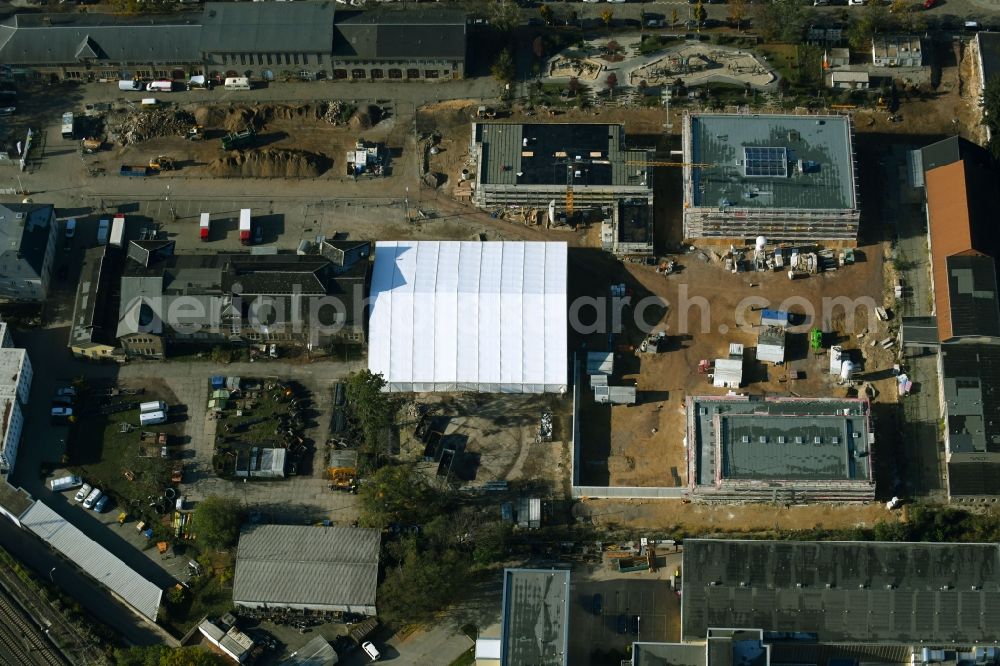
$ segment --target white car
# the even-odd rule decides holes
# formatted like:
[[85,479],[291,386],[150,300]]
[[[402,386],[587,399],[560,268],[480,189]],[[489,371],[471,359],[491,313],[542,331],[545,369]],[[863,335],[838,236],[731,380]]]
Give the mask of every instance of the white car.
[[367,641],[361,644],[362,649],[366,654],[372,661],[378,661],[380,658],[380,653],[370,641]]
[[76,220],[73,218],[71,218],[66,221],[65,226],[65,236],[68,240],[75,236],[76,224]]
[[84,501],[82,506],[86,509],[92,509],[97,501],[101,498],[103,494],[100,489],[94,488]]
[[77,492],[74,498],[76,502],[81,502],[86,499],[92,490],[92,486],[85,483]]

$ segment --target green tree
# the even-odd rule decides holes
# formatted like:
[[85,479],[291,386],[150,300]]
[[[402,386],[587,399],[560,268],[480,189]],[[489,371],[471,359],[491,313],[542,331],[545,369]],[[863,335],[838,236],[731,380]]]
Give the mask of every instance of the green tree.
[[553,21],[554,15],[553,11],[550,5],[546,4],[542,4],[539,9],[539,12],[542,19],[547,25],[551,25]]
[[698,0],[694,7],[694,18],[696,22],[700,25],[706,21],[707,17],[707,11],[704,6],[702,0]]
[[994,75],[987,79],[982,97],[982,123],[988,129],[990,137],[988,146],[994,157],[1000,159],[1000,75]]
[[500,522],[492,522],[482,526],[474,535],[473,561],[480,565],[490,565],[497,564],[505,560],[512,530],[510,525]]
[[423,523],[430,517],[436,515],[446,502],[445,496],[439,491],[430,488],[421,477],[415,474],[410,466],[400,465],[391,465],[380,468],[373,473],[360,488],[361,517],[360,522],[366,527],[384,527],[392,523]]
[[517,26],[520,21],[520,8],[514,0],[491,0],[489,7],[489,11],[491,23],[495,28],[503,32],[508,32]]
[[807,16],[804,7],[799,0],[772,0],[754,6],[754,26],[765,41],[778,41],[796,44],[801,43],[804,33],[804,29]]
[[673,8],[671,11],[671,26],[675,26],[679,21],[679,17],[677,9]]
[[346,381],[346,396],[354,419],[361,432],[364,442],[364,449],[369,453],[378,453],[382,435],[392,422],[392,403],[384,390],[386,382],[382,375],[364,369],[349,376]]
[[890,24],[889,15],[885,7],[875,0],[869,0],[861,14],[851,25],[848,30],[848,40],[851,47],[857,50],[870,50],[872,37],[877,33],[888,28]]
[[235,546],[243,518],[242,508],[237,500],[215,496],[210,496],[197,504],[194,513],[193,528],[199,540],[211,548],[221,550]]
[[515,73],[515,68],[512,54],[510,50],[505,48],[501,51],[496,60],[491,67],[491,75],[501,84],[509,84],[514,81]]
[[414,538],[407,538],[402,545],[402,555],[399,565],[387,570],[385,580],[379,592],[380,613],[392,624],[397,625],[429,621],[438,612],[454,603],[464,588],[468,570],[466,559],[457,551],[450,549],[438,551],[421,550]]
[[116,666],[220,666],[227,663],[223,658],[199,646],[192,646],[177,648],[171,648],[161,645],[125,648],[115,650],[113,659]]

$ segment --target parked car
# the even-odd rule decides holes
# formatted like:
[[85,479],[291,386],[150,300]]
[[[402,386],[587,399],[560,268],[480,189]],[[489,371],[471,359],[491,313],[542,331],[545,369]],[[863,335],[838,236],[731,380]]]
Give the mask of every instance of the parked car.
[[618,633],[623,635],[627,633],[627,619],[625,614],[619,614],[617,618],[617,629]]
[[600,615],[602,611],[603,607],[603,596],[599,593],[595,593],[593,596],[593,610],[595,615]]
[[62,424],[68,421],[73,415],[73,408],[66,406],[53,406],[50,413],[51,421],[55,424]]
[[630,622],[631,633],[638,635],[639,631],[640,623],[640,616],[635,615],[631,617]]
[[74,498],[76,502],[82,502],[89,495],[92,490],[92,486],[90,484],[84,483],[82,487],[80,487]]
[[380,658],[380,653],[370,641],[366,641],[361,645],[362,649],[371,660],[372,661],[378,661]]
[[102,513],[107,505],[109,501],[109,495],[102,495],[99,499],[94,506],[94,511],[98,513]]
[[101,498],[103,494],[100,489],[94,488],[84,501],[82,506],[86,509],[92,509],[97,501]]
[[254,225],[254,231],[253,240],[254,244],[259,244],[263,242],[263,229],[262,224],[258,223]]
[[65,236],[68,240],[75,236],[76,224],[76,220],[73,218],[71,218],[66,221],[65,226]]
[[61,397],[65,397],[74,398],[77,396],[77,392],[75,388],[70,386],[59,388],[56,392],[56,396]]

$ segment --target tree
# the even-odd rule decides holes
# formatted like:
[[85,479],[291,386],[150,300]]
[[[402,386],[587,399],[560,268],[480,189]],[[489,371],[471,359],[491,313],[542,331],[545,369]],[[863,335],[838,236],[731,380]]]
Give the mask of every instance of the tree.
[[869,0],[860,16],[851,25],[848,31],[848,40],[852,48],[859,50],[870,49],[872,37],[877,33],[886,29],[889,25],[889,16],[885,7],[874,0]]
[[573,96],[578,96],[581,91],[581,85],[577,77],[571,77],[567,85],[567,89],[569,93]]
[[982,123],[986,126],[990,134],[990,138],[988,146],[994,157],[1000,158],[1000,75],[993,75],[987,80],[981,102],[983,113]]
[[694,7],[694,17],[696,22],[700,25],[706,21],[707,17],[707,11],[704,6],[702,0],[698,0]]
[[243,511],[237,500],[215,496],[210,496],[197,504],[194,513],[193,529],[200,541],[208,546],[217,550],[222,550],[235,545],[239,534],[239,529],[243,519]]
[[385,431],[390,426],[392,415],[392,404],[384,391],[386,382],[381,374],[376,374],[367,369],[350,374],[346,381],[346,398],[350,406],[352,415],[363,436],[365,450],[372,454],[378,453],[381,440]]
[[387,569],[386,576],[379,593],[380,613],[391,623],[397,626],[431,620],[435,614],[451,605],[465,587],[468,567],[465,557],[453,549],[446,549],[438,551],[420,549],[415,539],[407,538],[402,545],[403,552],[398,567]]
[[613,11],[610,9],[604,9],[601,13],[601,17],[602,21],[606,27],[610,27],[613,17]]
[[621,47],[619,43],[615,40],[610,40],[605,47],[607,53],[612,54],[616,54],[621,51]]
[[766,41],[780,41],[797,44],[802,41],[806,16],[803,5],[797,0],[769,0],[771,1],[756,5],[753,18],[755,28]]
[[227,663],[223,658],[199,646],[192,646],[176,648],[171,648],[161,645],[153,645],[140,647],[122,648],[115,650],[114,661],[117,666],[221,666]]
[[553,21],[554,15],[553,11],[550,5],[546,4],[542,4],[539,9],[540,16],[544,20],[547,25],[551,25]]
[[677,9],[673,8],[671,11],[671,26],[675,26],[679,21],[679,17]]
[[736,29],[742,32],[742,25],[746,15],[746,4],[745,0],[729,0],[729,11],[728,16],[731,23],[735,24]]
[[616,73],[612,71],[613,72],[609,72],[605,80],[605,84],[609,91],[611,97],[613,98],[615,88],[618,86],[618,79]]
[[366,527],[384,527],[393,523],[421,524],[441,510],[447,501],[446,497],[439,491],[430,488],[421,477],[415,474],[410,466],[400,465],[390,465],[378,469],[360,488],[361,522]]
[[509,84],[514,81],[515,71],[513,58],[510,50],[505,48],[501,51],[496,60],[491,67],[491,74],[500,84]]
[[520,8],[514,0],[491,0],[489,9],[491,24],[497,29],[503,32],[508,32],[517,26],[520,21]]

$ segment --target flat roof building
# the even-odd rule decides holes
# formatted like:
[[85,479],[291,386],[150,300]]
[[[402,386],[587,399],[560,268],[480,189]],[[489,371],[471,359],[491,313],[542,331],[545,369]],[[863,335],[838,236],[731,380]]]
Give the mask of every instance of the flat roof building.
[[480,208],[499,206],[523,206],[548,207],[553,200],[557,209],[566,210],[571,199],[574,211],[612,205],[620,199],[636,199],[651,205],[653,196],[650,161],[653,153],[651,149],[631,148],[626,143],[624,124],[573,123],[520,124],[513,123],[473,123],[470,151],[476,161],[473,201]]
[[687,444],[691,498],[704,501],[871,501],[875,490],[871,459],[872,436],[867,401],[856,399],[763,398],[737,395],[733,396],[688,396],[687,401]]
[[248,608],[281,608],[316,611],[336,611],[375,615],[380,541],[380,530],[365,528],[277,525],[250,525],[242,530],[237,550],[233,591],[233,604]]
[[916,35],[875,35],[872,39],[872,54],[874,67],[918,67],[923,65],[921,39]]
[[567,334],[567,244],[562,242],[501,242],[379,241],[376,248],[370,295],[368,369],[383,375],[391,392],[474,391],[489,393],[519,393],[566,392],[569,381]]
[[683,221],[684,238],[753,244],[755,237],[762,235],[769,240],[856,243],[859,212],[851,122],[848,116],[813,116],[721,114],[686,114],[683,130],[683,178],[684,198]]
[[569,612],[570,604],[570,574],[569,570],[521,569],[504,569],[501,632],[501,666],[566,666],[568,662]]
[[823,542],[687,539],[683,555],[684,586],[681,601],[681,640],[701,640],[710,628],[724,626],[751,626],[770,632],[794,633],[814,643],[850,643],[903,645],[997,645],[1000,640],[996,630],[1000,623],[1000,546],[994,544],[944,543]]

